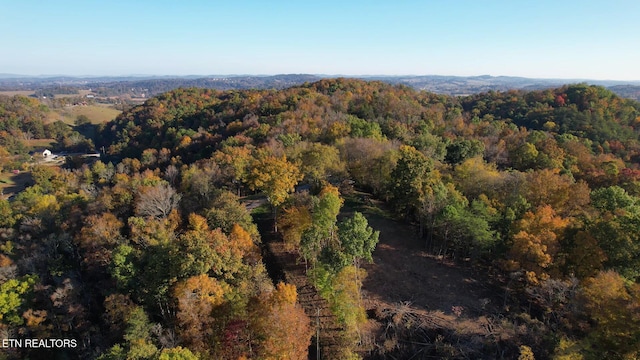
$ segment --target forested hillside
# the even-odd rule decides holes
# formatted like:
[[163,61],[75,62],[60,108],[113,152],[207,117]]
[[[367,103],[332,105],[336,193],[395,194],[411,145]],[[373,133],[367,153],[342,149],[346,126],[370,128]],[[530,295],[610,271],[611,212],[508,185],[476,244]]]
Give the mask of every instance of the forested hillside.
[[[333,313],[339,333],[325,358],[450,358],[622,359],[640,357],[640,103],[619,97],[603,87],[577,84],[541,91],[488,92],[467,97],[454,97],[417,91],[407,86],[347,79],[329,79],[281,90],[243,90],[177,89],[152,98],[99,127],[93,142],[107,153],[93,164],[71,163],[65,168],[28,164],[35,184],[11,200],[0,199],[0,319],[3,338],[77,339],[78,347],[54,350],[63,358],[134,359],[303,359],[315,357],[316,331],[314,314],[299,304],[295,285],[271,280],[264,264],[265,241],[280,242],[304,268],[309,281]],[[393,240],[415,242],[431,257],[481,273],[495,295],[491,306],[482,306],[485,335],[464,341],[464,332],[431,331],[426,322],[417,322],[408,299],[404,313],[375,313],[364,306],[368,294],[362,291],[366,263],[374,260],[379,239],[401,235],[380,233],[374,221],[354,209],[356,201],[392,217],[414,235]],[[38,122],[47,109],[32,99],[0,97],[0,159],[17,162],[15,155],[25,150],[17,133],[45,134],[57,125]],[[9,359],[50,358],[52,349],[10,348],[0,355]],[[461,309],[451,306],[460,330],[467,320]],[[385,331],[372,330],[374,321],[387,321]],[[430,268],[423,268],[419,276],[430,276]],[[247,203],[262,205],[250,212]]]

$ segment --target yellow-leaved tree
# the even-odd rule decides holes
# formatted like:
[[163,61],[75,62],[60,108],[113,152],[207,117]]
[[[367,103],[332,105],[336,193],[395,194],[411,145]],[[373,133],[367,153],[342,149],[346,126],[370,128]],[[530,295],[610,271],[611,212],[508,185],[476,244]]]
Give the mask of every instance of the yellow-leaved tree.
[[520,221],[515,224],[513,240],[513,244],[508,254],[508,266],[509,270],[524,270],[528,281],[532,283],[537,284],[539,280],[543,280],[549,278],[549,269],[554,262],[554,258],[558,251],[559,247],[559,237],[570,221],[557,215],[551,206],[546,205],[538,207],[534,212],[527,212]]
[[[251,170],[247,176],[247,183],[250,189],[264,192],[269,202],[274,208],[274,218],[277,215],[276,208],[282,204],[287,198],[289,194],[294,191],[296,185],[303,177],[302,173],[296,165],[288,161],[286,156],[279,157],[261,152],[259,152],[256,157],[251,166]],[[277,231],[277,225],[275,230]]]

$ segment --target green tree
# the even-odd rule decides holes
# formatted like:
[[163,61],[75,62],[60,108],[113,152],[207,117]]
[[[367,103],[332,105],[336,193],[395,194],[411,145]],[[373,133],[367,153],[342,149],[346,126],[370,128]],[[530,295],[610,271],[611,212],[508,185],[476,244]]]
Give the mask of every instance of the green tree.
[[[213,265],[211,260],[214,255],[209,243],[208,234],[208,227],[204,218],[194,214],[190,214],[189,219],[189,230],[178,237],[174,243],[172,243],[171,256],[172,260],[169,265],[173,268],[173,275],[178,278],[186,278],[207,273]],[[204,224],[198,224],[199,221],[204,222]]]
[[479,200],[474,200],[469,207],[466,201],[455,201],[443,207],[441,211],[437,214],[434,224],[436,232],[441,238],[442,246],[453,252],[453,257],[471,257],[474,261],[478,260],[492,249],[496,241],[496,233],[491,229],[490,222],[495,216],[496,210],[487,206],[487,204]]
[[77,116],[74,122],[75,125],[79,127],[85,125],[90,124],[91,122],[91,121],[86,115],[82,114],[81,114]]
[[25,305],[26,298],[33,289],[33,287],[38,280],[38,277],[34,275],[27,275],[22,277],[8,280],[0,285],[0,321],[5,324],[17,325],[21,325],[23,322],[20,309]]
[[174,348],[168,349],[163,349],[159,355],[158,360],[197,360],[200,358],[195,355],[187,348],[183,348],[179,346]]
[[592,206],[601,211],[606,212],[614,212],[627,209],[636,203],[636,199],[630,195],[622,188],[618,186],[609,186],[611,187],[600,188],[593,191],[591,193]]
[[623,189],[617,186],[612,186],[592,191],[592,205],[600,211],[600,216],[596,218],[589,224],[588,229],[589,234],[597,239],[597,244],[604,252],[606,259],[603,264],[605,268],[613,269],[623,276],[634,281],[640,278],[640,237],[637,230],[640,226],[640,209],[637,205],[637,198],[631,196]]
[[391,178],[390,191],[392,196],[392,200],[396,208],[407,217],[418,208],[421,201],[428,193],[428,189],[431,182],[430,175],[432,168],[432,162],[421,153],[411,146],[401,146],[399,150],[399,158],[396,165],[391,174]]
[[16,219],[15,219],[10,203],[6,199],[0,198],[0,227],[12,227],[15,223]]
[[372,229],[368,224],[367,220],[361,212],[355,212],[352,217],[348,218],[340,223],[338,227],[338,236],[340,240],[342,253],[348,258],[356,268],[359,268],[361,260],[372,261],[372,254],[378,242],[380,232]]
[[461,140],[457,140],[447,146],[446,151],[445,161],[450,164],[458,164],[469,158],[482,154],[484,150],[484,144],[479,140],[471,140],[463,139]]
[[301,253],[305,260],[315,262],[321,251],[334,243],[336,239],[336,227],[337,217],[343,202],[340,196],[337,188],[331,185],[326,185],[317,197],[312,198],[311,226],[303,233],[301,241]]

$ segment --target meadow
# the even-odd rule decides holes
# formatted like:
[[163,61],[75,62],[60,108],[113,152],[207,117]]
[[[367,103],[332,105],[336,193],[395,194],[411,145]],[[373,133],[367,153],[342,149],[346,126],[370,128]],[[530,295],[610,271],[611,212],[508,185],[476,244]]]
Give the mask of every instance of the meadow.
[[60,108],[62,109],[54,109],[52,116],[53,120],[61,120],[71,125],[75,123],[76,118],[80,115],[84,115],[88,117],[92,124],[100,124],[114,119],[121,111],[114,109],[111,105],[105,104],[94,104],[92,105],[82,105]]

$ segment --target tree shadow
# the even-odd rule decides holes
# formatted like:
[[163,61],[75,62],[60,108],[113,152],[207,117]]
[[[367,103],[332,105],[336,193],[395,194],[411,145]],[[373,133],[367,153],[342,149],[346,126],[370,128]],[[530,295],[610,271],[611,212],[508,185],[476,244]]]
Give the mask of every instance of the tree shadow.
[[0,179],[0,188],[4,197],[10,198],[14,196],[25,189],[29,186],[33,185],[33,179],[30,172],[18,172],[20,173],[10,175],[9,177],[6,177],[7,180]]

